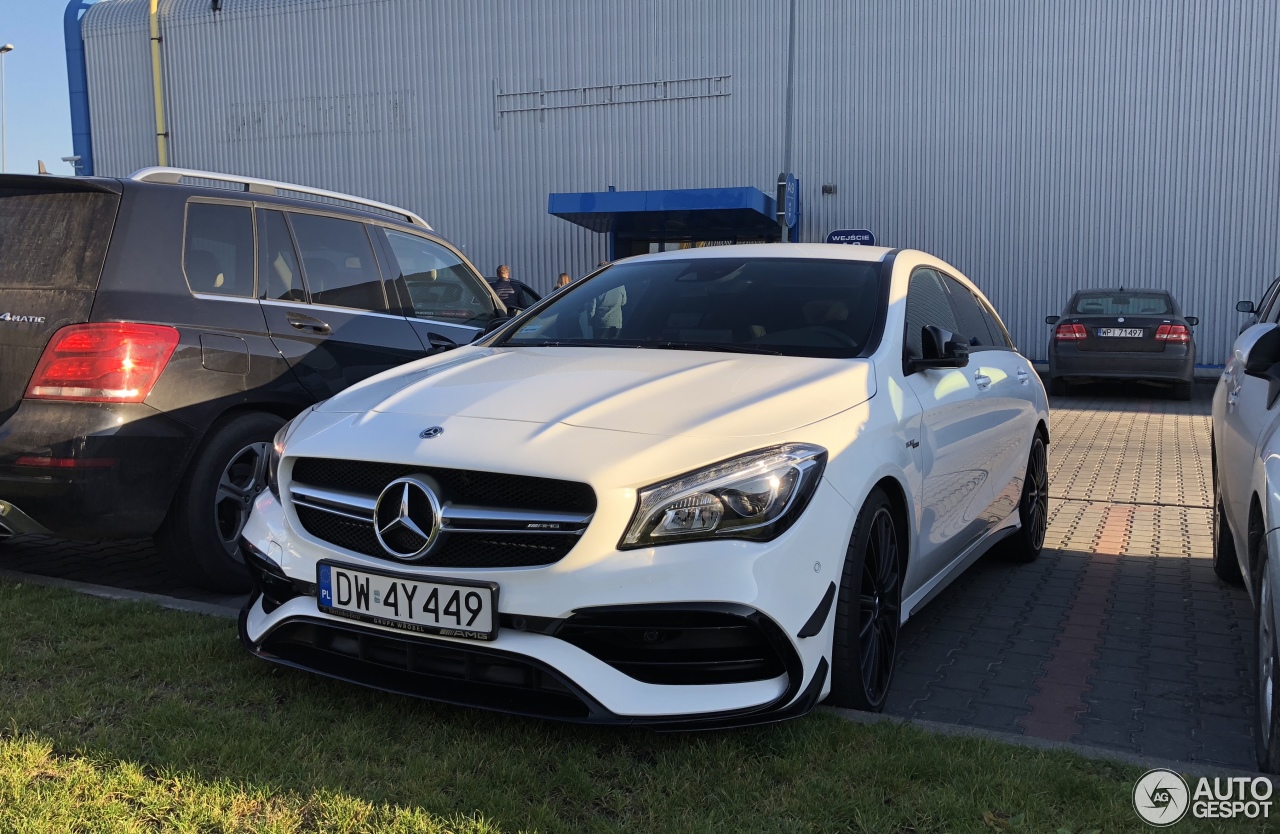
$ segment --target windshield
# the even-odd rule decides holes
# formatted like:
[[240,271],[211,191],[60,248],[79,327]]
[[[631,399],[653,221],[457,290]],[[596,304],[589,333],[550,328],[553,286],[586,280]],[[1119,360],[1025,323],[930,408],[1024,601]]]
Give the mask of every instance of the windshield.
[[562,290],[553,301],[498,344],[517,346],[575,345],[667,349],[687,349],[820,357],[865,357],[874,350],[882,304],[880,264],[837,260],[738,257],[620,262],[589,280]]
[[1129,293],[1113,292],[1084,294],[1077,296],[1073,308],[1073,313],[1083,315],[1104,315],[1108,316],[1131,315],[1167,315],[1173,312],[1170,297],[1160,293]]

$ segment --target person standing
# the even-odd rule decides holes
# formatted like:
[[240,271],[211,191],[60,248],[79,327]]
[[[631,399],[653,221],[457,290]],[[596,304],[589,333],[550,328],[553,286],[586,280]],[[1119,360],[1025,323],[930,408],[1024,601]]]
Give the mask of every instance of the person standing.
[[517,282],[512,281],[510,266],[503,264],[498,266],[496,273],[497,279],[489,283],[505,306],[523,309],[529,306],[529,300],[525,296],[522,285]]
[[620,285],[603,293],[594,299],[589,321],[594,334],[595,338],[610,339],[616,338],[623,323],[623,308],[627,302],[626,287]]
[[572,280],[570,274],[563,272],[558,275],[555,287],[556,290],[562,289],[570,284]]

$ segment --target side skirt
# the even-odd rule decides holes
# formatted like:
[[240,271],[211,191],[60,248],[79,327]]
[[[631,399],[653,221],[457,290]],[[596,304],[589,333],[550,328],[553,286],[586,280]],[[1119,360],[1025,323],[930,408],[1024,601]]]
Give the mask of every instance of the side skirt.
[[958,556],[945,568],[908,598],[902,605],[901,623],[905,622],[934,598],[992,547],[1000,541],[1015,533],[1021,526],[1018,510],[1016,508],[1012,513],[999,523],[994,530],[978,540]]

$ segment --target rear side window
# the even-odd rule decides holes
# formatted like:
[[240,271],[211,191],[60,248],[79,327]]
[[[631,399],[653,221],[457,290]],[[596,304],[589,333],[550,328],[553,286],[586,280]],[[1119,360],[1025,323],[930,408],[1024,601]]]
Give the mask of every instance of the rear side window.
[[455,254],[445,247],[427,239],[390,230],[384,230],[396,261],[400,279],[406,285],[415,316],[462,324],[483,324],[493,317],[495,308],[492,298],[477,275]]
[[46,192],[0,187],[0,287],[7,289],[94,289],[100,276],[120,199],[118,195],[98,192]]
[[904,337],[904,353],[907,358],[922,359],[922,328],[931,325],[955,333],[961,331],[955,319],[953,309],[939,275],[931,269],[920,269],[913,273],[909,283],[906,307],[906,331]]
[[191,291],[195,293],[243,297],[253,297],[255,292],[254,263],[254,239],[251,207],[245,206],[193,202],[188,204],[184,252],[184,271]]
[[995,339],[989,328],[982,306],[976,297],[964,286],[950,277],[945,277],[944,280],[948,288],[956,314],[957,332],[966,338],[970,347],[992,347],[1001,346]]
[[306,302],[306,294],[293,241],[283,213],[279,211],[258,209],[259,272],[263,298],[277,300]]
[[303,270],[313,303],[380,312],[387,311],[386,298],[378,268],[367,232],[361,223],[316,215],[291,213],[290,219],[302,259]]

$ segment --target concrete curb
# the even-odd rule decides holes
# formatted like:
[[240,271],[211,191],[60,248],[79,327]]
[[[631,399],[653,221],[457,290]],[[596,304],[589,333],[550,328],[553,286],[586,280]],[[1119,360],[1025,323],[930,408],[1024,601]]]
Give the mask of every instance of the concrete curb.
[[1164,768],[1174,770],[1184,775],[1215,777],[1246,776],[1252,778],[1260,776],[1271,780],[1273,785],[1280,786],[1280,777],[1246,770],[1197,762],[1171,760],[1131,753],[1119,750],[1069,742],[1054,741],[1020,734],[875,713],[868,713],[839,707],[819,706],[819,710],[855,723],[866,724],[894,723],[908,725],[935,734],[983,739],[1016,746],[1048,751],[1064,751],[1094,760],[1112,761],[1145,769]]
[[240,607],[235,605],[193,601],[157,594],[122,589],[51,577],[47,577],[4,569],[0,569],[0,579],[18,583],[53,587],[102,598],[121,601],[143,602],[174,610],[234,620],[238,617]]

